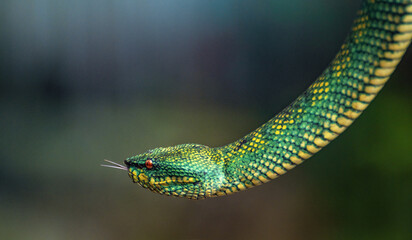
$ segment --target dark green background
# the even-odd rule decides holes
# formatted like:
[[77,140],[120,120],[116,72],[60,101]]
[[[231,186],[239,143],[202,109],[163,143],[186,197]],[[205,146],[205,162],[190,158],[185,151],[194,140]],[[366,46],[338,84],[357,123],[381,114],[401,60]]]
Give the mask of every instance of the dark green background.
[[360,2],[339,0],[203,1],[72,0],[68,1],[41,0],[25,1],[3,0],[0,4],[0,239],[352,239],[412,239],[412,110],[411,105],[412,53],[410,49],[392,78],[379,96],[352,127],[311,160],[277,180],[259,187],[227,197],[196,201],[160,196],[133,184],[125,172],[99,167],[104,158],[119,162],[128,157],[155,147],[191,142],[217,146],[229,143],[255,129],[288,104],[316,78],[334,56],[345,38]]

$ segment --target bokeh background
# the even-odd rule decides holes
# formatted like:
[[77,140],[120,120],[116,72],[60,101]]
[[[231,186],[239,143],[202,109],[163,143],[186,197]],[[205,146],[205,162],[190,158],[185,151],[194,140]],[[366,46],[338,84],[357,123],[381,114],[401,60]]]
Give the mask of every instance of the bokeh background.
[[128,157],[155,147],[192,142],[215,146],[227,144],[255,129],[288,104],[318,76],[337,52],[349,29],[360,1],[327,0],[199,1],[73,0],[69,1],[37,0],[27,1],[1,0],[0,8],[0,239],[412,239],[412,106],[411,102],[412,54],[411,48],[390,81],[366,112],[340,137],[306,163],[271,183],[227,197],[196,201],[161,196],[134,185],[124,172],[100,167],[104,158],[119,162]]

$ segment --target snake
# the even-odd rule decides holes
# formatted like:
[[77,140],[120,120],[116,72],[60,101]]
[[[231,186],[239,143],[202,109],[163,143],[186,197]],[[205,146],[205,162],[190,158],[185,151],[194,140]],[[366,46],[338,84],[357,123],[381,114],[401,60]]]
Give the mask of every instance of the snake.
[[346,130],[363,112],[383,87],[400,62],[412,39],[412,0],[364,0],[361,4],[349,33],[334,59],[316,80],[294,101],[271,119],[247,135],[232,143],[219,147],[210,147],[199,144],[184,144],[168,147],[159,147],[128,158],[121,164],[107,160],[108,164],[102,166],[120,169],[126,171],[133,182],[156,193],[191,199],[200,199],[228,195],[266,183],[286,173],[318,152]]

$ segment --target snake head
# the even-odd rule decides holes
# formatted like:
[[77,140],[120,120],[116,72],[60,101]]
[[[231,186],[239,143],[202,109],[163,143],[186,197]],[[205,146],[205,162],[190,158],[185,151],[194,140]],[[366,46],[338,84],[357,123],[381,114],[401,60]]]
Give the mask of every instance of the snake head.
[[157,193],[193,199],[198,199],[216,195],[217,191],[225,181],[223,167],[223,161],[221,164],[220,159],[213,149],[203,145],[193,144],[185,144],[172,147],[158,148],[148,151],[142,154],[127,158],[124,162],[128,170],[129,175],[133,182],[139,184],[143,187]]

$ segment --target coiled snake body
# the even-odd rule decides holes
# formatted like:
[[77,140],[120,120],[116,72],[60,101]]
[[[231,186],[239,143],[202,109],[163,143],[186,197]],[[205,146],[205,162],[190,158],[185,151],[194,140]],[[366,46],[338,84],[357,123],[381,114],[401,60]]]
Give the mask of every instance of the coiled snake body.
[[125,166],[111,162],[115,165],[104,165],[126,170],[133,181],[152,191],[168,195],[197,199],[226,195],[265,183],[285,173],[312,156],[342,133],[361,114],[382,88],[400,61],[412,39],[412,0],[367,0],[363,2],[347,39],[334,59],[323,73],[308,89],[286,108],[259,128],[237,141],[222,147],[213,148],[196,144],[186,144],[170,147],[153,149],[125,160]]

